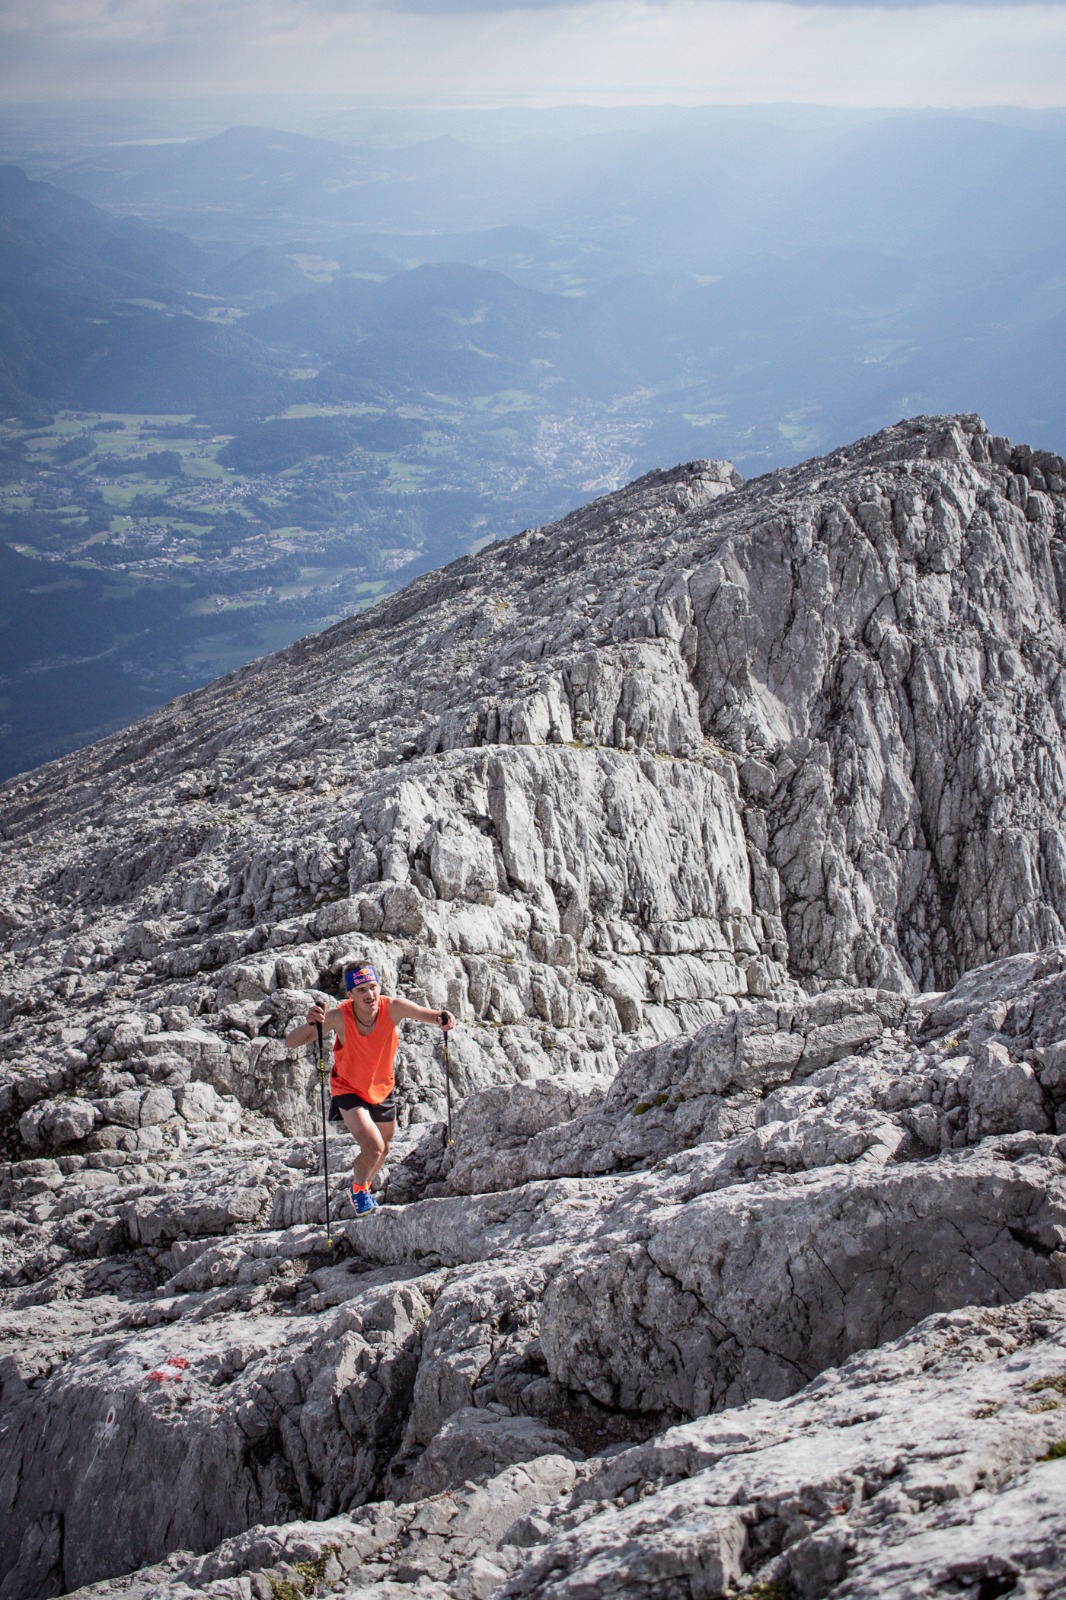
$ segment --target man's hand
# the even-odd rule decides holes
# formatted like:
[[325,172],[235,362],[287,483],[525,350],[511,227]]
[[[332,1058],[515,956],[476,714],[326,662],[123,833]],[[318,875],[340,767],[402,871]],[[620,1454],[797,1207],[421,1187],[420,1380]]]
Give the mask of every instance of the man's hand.
[[318,1035],[320,1027],[324,1026],[329,1008],[320,1004],[314,1004],[307,1010],[305,1023],[292,1028],[285,1037],[286,1047],[292,1049],[300,1048],[314,1041]]
[[438,1019],[443,1032],[447,1033],[456,1025],[456,1019],[447,1009],[442,1009],[438,1015]]

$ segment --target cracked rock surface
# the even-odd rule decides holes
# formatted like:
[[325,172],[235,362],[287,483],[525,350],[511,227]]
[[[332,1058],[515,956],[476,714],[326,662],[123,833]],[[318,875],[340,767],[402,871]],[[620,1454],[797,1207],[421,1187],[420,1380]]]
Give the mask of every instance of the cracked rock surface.
[[[484,549],[356,618],[183,699],[135,727],[4,786],[0,853],[0,1600],[78,1596],[492,1600],[618,1596],[781,1600],[1061,1594],[1066,1447],[1066,898],[1062,584],[1066,581],[1065,466],[961,417],[921,419],[748,486],[721,462],[656,473],[554,525]],[[403,1122],[370,1217],[344,1210],[351,1143],[334,1134],[323,1173],[315,1070],[281,1039],[353,954],[375,960],[390,991],[454,1010],[452,1142],[433,1030],[406,1029],[400,1070]]]

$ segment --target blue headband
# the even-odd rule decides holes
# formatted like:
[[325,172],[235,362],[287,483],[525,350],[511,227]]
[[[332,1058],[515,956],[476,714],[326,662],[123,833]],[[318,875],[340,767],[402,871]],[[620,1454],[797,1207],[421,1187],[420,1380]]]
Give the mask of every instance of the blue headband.
[[351,993],[355,988],[372,983],[379,983],[378,975],[375,968],[369,964],[363,964],[344,974],[344,981],[346,992]]

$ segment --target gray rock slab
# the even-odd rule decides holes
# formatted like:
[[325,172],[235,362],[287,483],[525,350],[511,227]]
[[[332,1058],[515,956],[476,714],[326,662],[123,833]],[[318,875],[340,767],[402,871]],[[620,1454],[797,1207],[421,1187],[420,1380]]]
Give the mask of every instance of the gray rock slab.
[[[804,1595],[1053,1591],[1061,1364],[1066,1108],[1066,891],[1062,585],[1066,466],[963,417],[921,418],[745,487],[720,463],[656,472],[549,527],[495,543],[380,604],[0,790],[0,970],[0,1595],[12,1600],[102,1583],[143,1594],[272,1600],[291,1589],[478,1600],[528,1593],[742,1592],[754,1582]],[[405,1023],[397,1074],[403,1129],[369,1218],[334,1213],[352,1150],[344,1134],[319,1155],[317,1064],[282,1041],[356,954],[376,963],[387,989],[454,1012],[448,1094],[439,1030]]]

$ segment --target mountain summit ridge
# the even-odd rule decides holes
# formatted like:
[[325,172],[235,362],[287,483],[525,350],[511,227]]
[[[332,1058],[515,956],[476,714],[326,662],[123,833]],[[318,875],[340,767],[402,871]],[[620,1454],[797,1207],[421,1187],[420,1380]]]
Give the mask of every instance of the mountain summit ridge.
[[[1005,869],[983,857],[981,807],[1003,827],[1014,803],[989,759],[996,738],[1017,744],[1014,788],[1036,757],[1064,770],[1055,687],[1063,645],[1058,593],[1062,523],[1061,460],[992,440],[976,418],[901,423],[851,448],[744,485],[721,463],[654,473],[545,529],[516,536],[423,577],[370,611],[185,697],[131,729],[4,787],[7,840],[64,814],[106,829],[106,783],[120,776],[128,803],[140,784],[150,800],[147,828],[191,842],[209,821],[231,828],[226,887],[181,908],[245,927],[264,911],[309,911],[316,899],[388,877],[365,862],[366,832],[351,802],[362,791],[459,763],[462,752],[570,751],[575,768],[594,765],[597,751],[695,761],[739,784],[734,817],[764,815],[745,840],[760,913],[785,920],[796,976],[910,986],[949,982],[981,960],[1062,937],[1066,910],[1057,882],[1066,872],[1034,818],[1058,826],[1057,784],[1034,772],[1018,804],[1037,891],[1011,913],[987,902],[979,929],[959,901],[959,866],[974,879],[968,904]],[[328,852],[347,846],[348,860],[303,889],[254,890],[240,868],[241,832],[222,800],[252,791],[268,818],[275,773]],[[799,927],[827,897],[785,849],[802,791],[822,812],[819,856],[838,858],[840,906],[815,938]],[[86,843],[75,892],[84,905],[130,891],[113,880],[129,850],[122,827],[107,850]],[[943,733],[957,739],[952,761],[980,765],[984,799],[953,795],[935,755]],[[869,739],[880,744],[878,788],[847,807],[842,783]],[[1027,750],[1014,723],[1013,696],[1036,721]],[[886,870],[896,883],[891,915],[870,884]],[[957,801],[974,811],[968,843],[948,809]],[[852,836],[829,846],[827,838],[846,811]],[[948,696],[948,726],[940,727],[939,695]]]
[[[0,934],[5,1061],[1,1069],[0,1430],[0,1600],[65,1593],[163,1600],[332,1591],[353,1600],[465,1600],[733,1594],[895,1598],[909,1584],[1050,1598],[1066,1551],[1049,1511],[1063,1472],[1059,1399],[1066,1369],[1066,699],[1066,463],[1001,439],[969,415],[904,421],[845,449],[744,485],[724,461],[654,472],[551,525],[487,546],[349,620],[173,702],[138,724],[1,787]],[[398,1077],[405,1111],[378,1214],[324,1232],[315,1076],[281,1039],[355,953],[374,961],[386,987],[453,1010],[454,1146],[443,1137],[444,1078],[431,1041],[405,1039]],[[338,1205],[347,1150],[332,1142],[329,1182]]]

